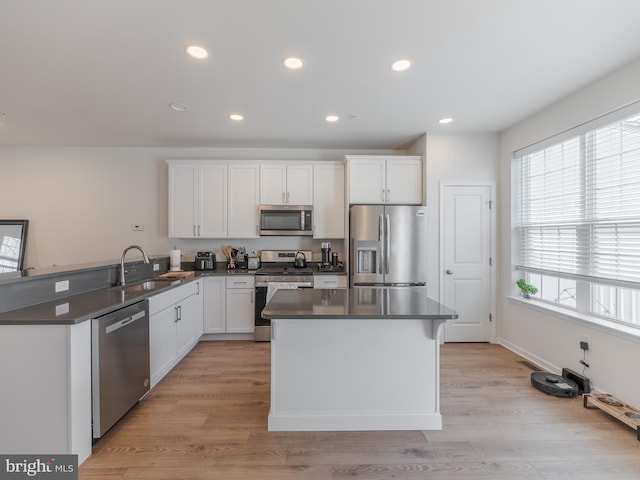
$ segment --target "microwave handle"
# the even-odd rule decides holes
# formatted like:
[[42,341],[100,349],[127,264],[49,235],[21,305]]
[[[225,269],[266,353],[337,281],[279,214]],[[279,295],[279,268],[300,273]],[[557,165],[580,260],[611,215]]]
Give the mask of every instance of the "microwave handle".
[[301,217],[301,230],[304,231],[305,229],[305,211],[303,210],[302,209],[300,213]]

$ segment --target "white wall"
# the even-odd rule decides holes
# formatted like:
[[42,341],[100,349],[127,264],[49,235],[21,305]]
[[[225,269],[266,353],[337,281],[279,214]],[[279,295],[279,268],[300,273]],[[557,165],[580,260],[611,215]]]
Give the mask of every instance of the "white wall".
[[441,272],[439,267],[440,263],[440,192],[442,184],[470,184],[476,182],[492,182],[497,183],[498,135],[487,133],[469,133],[465,134],[443,133],[428,133],[426,143],[426,190],[428,225],[428,291],[431,298],[438,300],[440,295]]
[[[30,219],[26,266],[39,268],[52,265],[69,265],[88,262],[118,259],[123,249],[130,244],[139,244],[151,254],[166,254],[175,246],[183,250],[183,260],[192,261],[196,250],[213,250],[221,254],[223,245],[244,246],[250,251],[254,249],[306,248],[320,251],[318,242],[305,238],[267,238],[256,240],[213,239],[205,240],[186,239],[180,240],[167,238],[167,159],[215,159],[341,161],[344,154],[388,154],[399,153],[392,151],[277,149],[222,149],[186,148],[180,149],[55,147],[2,147],[0,151],[0,167],[2,182],[0,190],[0,218]],[[133,223],[143,224],[144,228],[140,233],[130,230]]]
[[640,99],[640,59],[575,93],[504,132],[500,139],[500,207],[499,212],[500,237],[499,242],[500,252],[498,310],[498,341],[539,364],[549,370],[559,371],[566,366],[582,373],[582,366],[578,363],[582,356],[578,341],[587,336],[590,344],[588,359],[591,366],[586,372],[596,386],[633,405],[640,406],[640,383],[633,380],[633,372],[640,361],[640,339],[615,334],[563,316],[552,315],[506,297],[515,294],[515,280],[520,277],[512,271],[510,259],[512,254],[511,245],[512,237],[511,220],[510,171],[512,154],[516,150],[583,123],[603,114]]

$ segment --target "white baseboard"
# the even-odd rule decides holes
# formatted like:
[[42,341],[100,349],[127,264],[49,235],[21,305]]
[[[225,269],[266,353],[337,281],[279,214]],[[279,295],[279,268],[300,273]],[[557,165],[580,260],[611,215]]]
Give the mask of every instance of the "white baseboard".
[[268,419],[268,431],[362,431],[385,430],[442,430],[442,416],[438,413],[422,413],[400,414],[396,413],[362,414],[355,413],[351,414],[275,414],[270,411]]

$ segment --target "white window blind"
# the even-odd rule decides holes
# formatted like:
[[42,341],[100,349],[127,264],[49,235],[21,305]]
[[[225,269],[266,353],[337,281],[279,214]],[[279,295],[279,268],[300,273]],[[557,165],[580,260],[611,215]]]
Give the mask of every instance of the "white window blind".
[[590,130],[581,127],[581,132],[555,143],[547,141],[539,150],[528,148],[526,153],[517,155],[514,160],[514,184],[516,196],[516,227],[519,238],[519,269],[600,283],[640,288],[640,115],[635,114]]

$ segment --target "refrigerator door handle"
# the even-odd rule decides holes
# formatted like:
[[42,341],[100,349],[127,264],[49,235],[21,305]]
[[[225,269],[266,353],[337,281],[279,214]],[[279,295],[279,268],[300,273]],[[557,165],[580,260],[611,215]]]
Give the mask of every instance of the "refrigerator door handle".
[[390,218],[389,214],[386,214],[385,237],[385,274],[389,274],[389,266],[390,248],[391,244],[390,231],[391,231],[390,224]]
[[380,246],[380,250],[378,260],[377,272],[384,273],[383,266],[384,268],[384,261],[386,250],[385,246],[384,227],[384,217],[382,213],[379,217],[379,224],[378,241]]

